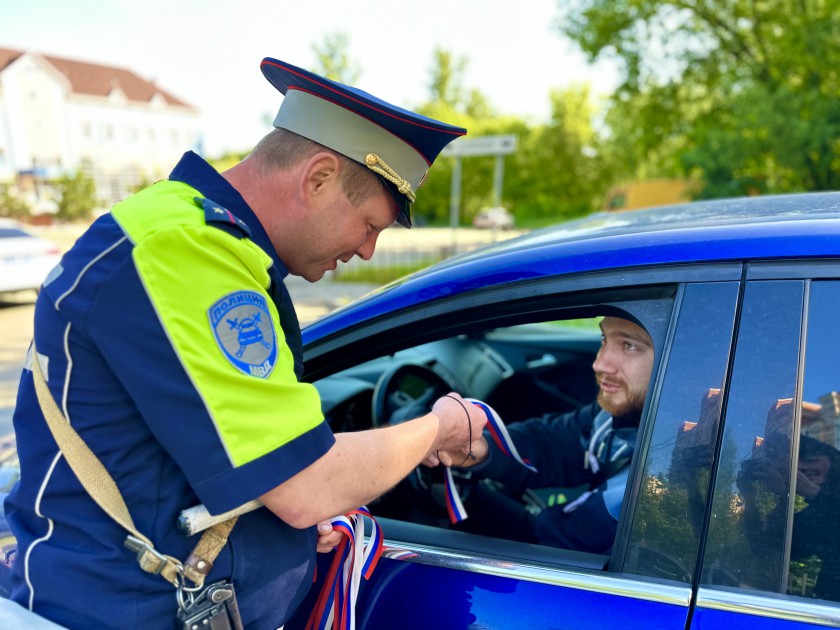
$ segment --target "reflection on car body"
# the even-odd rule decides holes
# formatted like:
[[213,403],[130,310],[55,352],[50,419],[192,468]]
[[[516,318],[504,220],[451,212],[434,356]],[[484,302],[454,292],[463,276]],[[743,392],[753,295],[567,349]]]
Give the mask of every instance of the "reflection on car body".
[[[416,416],[441,392],[452,390],[489,403],[509,426],[541,414],[575,408],[592,400],[597,389],[591,366],[601,342],[597,322],[606,315],[627,318],[647,330],[656,355],[612,548],[602,554],[509,540],[475,512],[473,534],[452,527],[443,504],[440,470],[421,468],[370,507],[383,529],[387,549],[371,579],[362,586],[357,604],[358,625],[367,629],[596,627],[701,629],[710,627],[801,628],[840,626],[840,557],[836,537],[837,494],[834,451],[840,444],[840,387],[835,366],[840,346],[835,324],[840,301],[840,192],[716,201],[614,214],[598,214],[463,254],[388,286],[334,312],[303,329],[307,379],[320,391],[323,411],[335,431],[363,429]],[[534,512],[574,499],[580,488],[546,488],[524,494],[495,484],[489,489]],[[774,468],[750,480],[744,471],[754,459],[772,459]],[[477,483],[466,470],[456,479],[466,499]],[[303,628],[307,610],[286,629]]]

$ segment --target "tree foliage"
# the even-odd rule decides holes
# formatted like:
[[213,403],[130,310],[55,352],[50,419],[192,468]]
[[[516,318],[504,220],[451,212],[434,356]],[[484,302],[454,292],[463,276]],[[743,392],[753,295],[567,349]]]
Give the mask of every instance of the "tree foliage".
[[[479,90],[468,88],[463,82],[468,60],[456,58],[447,50],[437,49],[434,53],[430,84],[430,99],[417,109],[421,114],[467,128],[469,138],[493,135],[516,135],[519,147],[514,154],[504,157],[503,204],[517,217],[518,225],[535,226],[590,212],[597,206],[609,180],[610,166],[600,158],[603,143],[595,129],[596,106],[587,86],[576,86],[547,95],[552,105],[551,121],[536,126],[520,118],[499,114]],[[460,223],[469,223],[480,209],[493,203],[495,156],[463,158],[462,164]],[[447,224],[449,220],[451,181],[454,158],[440,157],[436,162],[418,197],[415,213],[434,223]]]
[[[537,123],[497,111],[481,91],[465,83],[468,60],[439,47],[431,57],[427,98],[402,105],[430,117],[468,128],[469,138],[509,133],[518,136],[518,152],[504,158],[503,204],[513,212],[520,227],[534,227],[599,209],[610,186],[636,179],[690,179],[694,197],[705,198],[753,194],[840,189],[840,32],[840,0],[566,0],[558,4],[558,30],[578,44],[590,60],[611,57],[623,70],[621,86],[603,102],[594,98],[588,85],[573,85],[548,93],[552,111],[549,121]],[[414,216],[433,224],[449,225],[454,158],[440,156],[429,173],[413,209]],[[494,157],[463,158],[459,222],[467,225],[481,208],[494,202]],[[348,36],[335,32],[316,47],[319,74],[353,85],[361,72],[350,57]]]
[[617,151],[625,153],[627,169],[635,174],[696,175],[706,184],[701,196],[714,197],[736,194],[836,189],[840,186],[840,76],[840,24],[836,0],[575,0],[562,4],[560,30],[575,41],[592,60],[606,55],[620,62],[624,81],[614,96],[608,119]]
[[588,213],[598,205],[609,180],[610,166],[603,158],[603,142],[593,125],[596,114],[595,105],[588,86],[582,85],[553,91],[551,95],[551,116],[549,124],[535,128],[533,133],[525,137],[517,157],[522,165],[516,194],[527,202],[527,213],[544,223]]
[[359,65],[351,60],[349,53],[349,36],[345,33],[338,32],[326,34],[322,43],[313,45],[312,49],[316,54],[318,62],[315,72],[329,79],[349,85],[355,85],[361,73]]
[[57,203],[58,209],[56,214],[58,218],[69,221],[84,220],[90,218],[93,209],[97,206],[96,191],[94,181],[80,170],[71,175],[64,175],[55,181],[55,187],[58,198]]
[[[498,112],[480,90],[467,85],[465,79],[468,60],[439,47],[433,52],[428,79],[428,96],[417,103],[400,104],[428,117],[467,128],[469,138],[491,135],[515,135],[518,140],[518,151],[504,158],[504,177],[501,203],[513,212],[520,227],[533,227],[588,213],[598,207],[608,186],[615,175],[617,160],[612,160],[595,122],[600,115],[599,107],[586,85],[574,86],[545,95],[551,102],[552,115],[549,121],[535,125],[524,119]],[[454,158],[442,156],[435,161],[412,209],[412,216],[420,223],[449,226]],[[461,193],[459,200],[459,223],[469,225],[480,209],[494,203],[495,156],[463,158],[462,162]],[[339,33],[327,36],[322,45],[314,47],[319,61],[316,72],[348,84],[354,84],[359,74],[358,67],[349,56],[349,38]],[[217,170],[225,170],[244,158],[245,154],[229,153],[209,160]]]
[[31,215],[31,208],[21,197],[17,195],[12,187],[6,184],[0,184],[0,217],[19,219],[25,218]]

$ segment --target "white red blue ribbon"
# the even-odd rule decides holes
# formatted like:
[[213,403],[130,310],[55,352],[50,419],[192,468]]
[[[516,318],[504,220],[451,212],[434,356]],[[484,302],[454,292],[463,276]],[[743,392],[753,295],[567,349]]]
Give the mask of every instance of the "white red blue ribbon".
[[445,472],[445,480],[446,506],[450,521],[454,524],[466,519],[468,515],[463,505],[456,485],[450,467],[446,467]]
[[[496,411],[485,403],[476,399],[464,398],[465,402],[471,403],[483,410],[487,418],[487,428],[493,440],[501,451],[533,472],[538,471],[527,459],[520,456],[503,422]],[[467,519],[468,515],[461,500],[450,468],[448,466],[445,471],[446,505],[450,520],[454,524]]]
[[[369,579],[383,551],[383,537],[381,528],[365,506],[330,521],[333,528],[344,534],[338,546],[313,610],[306,625],[306,630],[355,630],[355,605],[359,590],[361,579]],[[373,524],[371,535],[365,543],[363,518],[368,518]]]

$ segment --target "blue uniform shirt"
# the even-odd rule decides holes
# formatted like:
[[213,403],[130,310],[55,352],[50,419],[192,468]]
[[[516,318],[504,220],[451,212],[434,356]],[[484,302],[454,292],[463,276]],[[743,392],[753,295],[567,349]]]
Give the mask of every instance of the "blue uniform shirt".
[[[311,464],[329,449],[335,440],[321,415],[319,398],[311,385],[300,383],[300,331],[283,279],[286,273],[259,221],[236,190],[197,155],[187,153],[169,178],[124,201],[94,223],[64,258],[39,295],[35,312],[35,342],[52,394],[66,417],[115,479],[137,527],[161,552],[184,560],[199,539],[178,534],[175,522],[180,511],[202,502],[216,514],[256,498]],[[174,587],[160,577],[143,572],[123,543],[127,534],[89,498],[59,452],[40,411],[33,387],[30,358],[22,375],[14,418],[22,475],[6,502],[6,512],[19,546],[13,570],[13,600],[67,627],[171,628],[177,608]],[[207,581],[232,577],[246,627],[275,628],[283,623],[311,586],[316,534],[314,528],[295,530],[263,508],[240,518]]]

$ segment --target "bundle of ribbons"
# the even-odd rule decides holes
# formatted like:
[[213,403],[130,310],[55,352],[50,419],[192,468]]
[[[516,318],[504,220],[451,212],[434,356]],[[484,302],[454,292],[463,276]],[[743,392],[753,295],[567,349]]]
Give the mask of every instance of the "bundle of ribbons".
[[[333,528],[345,534],[336,550],[314,608],[308,620],[305,630],[355,630],[355,605],[362,577],[368,580],[384,550],[382,530],[367,508],[361,507],[331,521]],[[463,399],[481,408],[487,416],[487,427],[491,437],[502,452],[536,473],[536,468],[519,454],[499,415],[487,403],[474,399]],[[468,517],[459,495],[451,470],[448,466],[445,473],[446,481],[447,511],[452,522],[456,523]],[[372,522],[372,530],[369,539],[365,542],[364,529],[364,518]]]
[[[487,428],[493,441],[504,454],[512,458],[530,470],[536,473],[537,469],[526,459],[520,456],[504,424],[496,411],[484,402],[475,399],[465,398],[466,402],[474,404],[484,411],[487,417]],[[468,517],[467,513],[463,505],[451,468],[447,467],[445,473],[446,505],[450,521],[454,524],[464,520]]]
[[[361,507],[331,521],[333,528],[345,534],[336,550],[314,608],[307,622],[306,630],[355,630],[355,605],[359,590],[361,579],[369,579],[383,551],[383,541],[382,530],[366,507]],[[364,518],[372,522],[372,532],[366,543],[364,532]]]
[[[381,528],[365,506],[331,520],[333,528],[345,534],[336,550],[314,608],[306,625],[306,630],[356,630],[356,603],[362,578],[369,579],[384,549]],[[253,501],[237,509],[217,516],[211,516],[202,504],[184,511],[178,521],[178,527],[185,535],[192,535],[228,518],[262,507],[260,501]],[[466,402],[476,405],[487,415],[487,428],[491,437],[501,451],[533,472],[538,471],[528,460],[520,456],[501,419],[494,409],[484,402],[471,398],[464,398]],[[451,469],[446,467],[446,509],[453,524],[468,518],[461,499]],[[372,532],[366,543],[364,518],[372,522]]]

